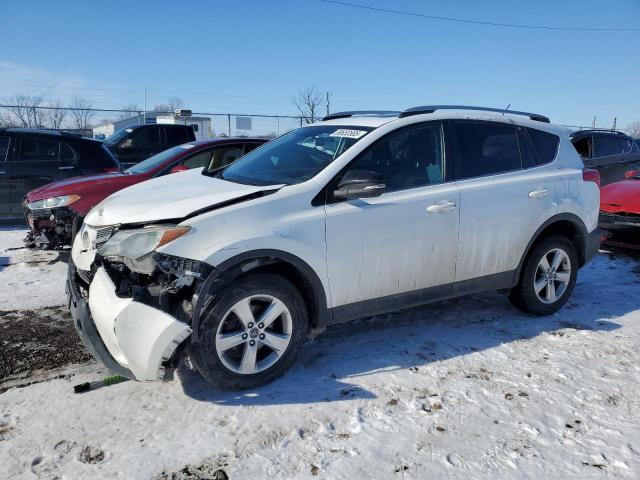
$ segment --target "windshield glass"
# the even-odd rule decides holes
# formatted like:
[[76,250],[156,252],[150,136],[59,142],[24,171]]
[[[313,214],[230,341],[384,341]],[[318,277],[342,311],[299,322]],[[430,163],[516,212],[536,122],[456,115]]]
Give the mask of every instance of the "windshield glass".
[[177,146],[161,152],[123,171],[128,174],[144,174],[156,168],[176,155],[185,151],[185,149],[192,148],[193,144],[186,144]]
[[115,132],[115,133],[106,138],[104,142],[109,145],[113,145],[119,142],[132,132],[132,128],[125,128]]
[[369,127],[349,126],[322,125],[299,128],[273,140],[254,150],[230,165],[216,175],[220,178],[234,182],[257,185],[295,184],[303,182],[313,177],[373,129]]

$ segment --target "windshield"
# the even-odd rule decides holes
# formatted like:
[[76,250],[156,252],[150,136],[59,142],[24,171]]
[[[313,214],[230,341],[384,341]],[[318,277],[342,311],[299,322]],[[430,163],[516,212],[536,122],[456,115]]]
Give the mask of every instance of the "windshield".
[[109,145],[113,145],[118,143],[119,142],[132,132],[132,128],[125,128],[120,130],[119,130],[113,134],[108,137],[104,142]]
[[312,178],[359,140],[373,129],[369,127],[344,127],[332,125],[322,125],[299,128],[273,140],[254,150],[230,165],[225,169],[217,174],[218,178],[240,183],[257,185],[296,184]]
[[144,174],[158,167],[178,154],[183,152],[187,149],[192,148],[194,144],[186,144],[177,146],[161,152],[123,171],[127,174]]

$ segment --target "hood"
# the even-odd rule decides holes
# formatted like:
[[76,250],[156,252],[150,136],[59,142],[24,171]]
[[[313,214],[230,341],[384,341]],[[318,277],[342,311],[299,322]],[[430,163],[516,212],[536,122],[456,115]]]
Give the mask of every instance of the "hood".
[[131,184],[144,179],[143,177],[136,175],[128,175],[120,173],[106,173],[97,175],[75,177],[55,182],[50,183],[35,189],[27,193],[27,198],[29,202],[62,195],[77,194],[82,191],[88,189],[94,190],[113,185],[114,187]]
[[623,212],[640,214],[640,179],[631,179],[613,183],[604,186],[601,190],[601,210],[607,212],[614,213]]
[[281,185],[258,186],[239,184],[202,175],[200,168],[152,179],[126,188],[111,195],[89,212],[84,222],[92,226],[151,222],[185,217],[196,211],[208,208],[259,192],[281,188]]

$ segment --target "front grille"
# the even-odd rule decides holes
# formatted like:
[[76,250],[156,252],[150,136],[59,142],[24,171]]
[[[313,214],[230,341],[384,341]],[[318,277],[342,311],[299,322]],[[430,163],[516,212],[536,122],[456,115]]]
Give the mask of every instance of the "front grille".
[[109,226],[105,227],[99,228],[96,229],[96,233],[95,244],[99,245],[107,241],[111,236],[115,228],[115,226]]

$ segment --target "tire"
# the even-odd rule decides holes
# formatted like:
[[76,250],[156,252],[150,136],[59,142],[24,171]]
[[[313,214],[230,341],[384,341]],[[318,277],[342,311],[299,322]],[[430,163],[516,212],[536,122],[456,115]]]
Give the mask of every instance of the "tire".
[[[570,240],[561,235],[552,235],[543,239],[536,244],[527,257],[522,269],[519,283],[511,290],[509,298],[513,305],[523,311],[541,316],[553,314],[563,306],[571,295],[576,283],[578,264],[578,257],[574,246]],[[556,253],[561,254],[560,263],[556,270],[547,270],[542,262],[544,256],[547,260],[549,267],[553,267],[553,260],[557,258]],[[536,287],[542,288],[537,294]]]
[[[203,312],[196,342],[189,346],[189,354],[195,367],[206,380],[217,387],[226,390],[239,390],[259,387],[272,381],[280,376],[293,364],[306,337],[308,329],[308,312],[301,294],[293,284],[281,276],[267,273],[257,273],[244,276],[232,283],[219,294],[217,300]],[[288,337],[288,344],[283,345]],[[264,315],[270,312],[274,315]]]

